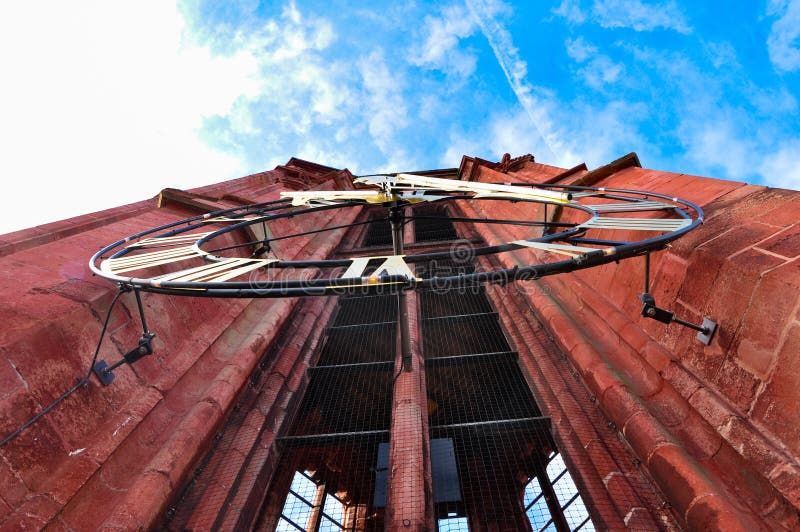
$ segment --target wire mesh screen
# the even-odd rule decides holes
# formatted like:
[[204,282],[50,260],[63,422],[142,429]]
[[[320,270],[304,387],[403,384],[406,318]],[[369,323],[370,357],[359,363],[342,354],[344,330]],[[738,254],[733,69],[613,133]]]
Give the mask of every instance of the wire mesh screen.
[[396,299],[390,295],[377,295],[371,296],[340,298],[337,313],[333,321],[333,326],[341,326],[356,325],[368,323],[383,323],[396,321],[397,317],[397,304]]
[[[549,419],[542,416],[533,398],[509,343],[482,287],[464,287],[448,290],[432,290],[419,293],[429,419],[434,499],[438,530],[593,530],[589,514],[566,468],[553,481],[548,475],[548,463],[557,453],[550,431]],[[470,265],[440,260],[418,269],[424,277],[474,272]],[[563,491],[560,495],[554,487],[555,481]]]
[[392,385],[396,342],[397,298],[391,295],[340,296],[316,365],[308,370],[308,387],[288,431],[278,439],[281,457],[261,514],[259,528],[267,530],[383,530],[386,502],[389,432],[391,424]]
[[371,324],[356,324],[329,328],[327,332],[327,340],[320,356],[319,366],[325,366],[377,362],[392,362],[394,357],[394,351],[396,332],[396,321]]
[[474,354],[499,353],[508,351],[509,347],[506,341],[495,313],[448,317],[424,318],[422,323],[423,347],[426,358],[445,357]]
[[391,409],[391,377],[392,362],[381,364],[377,364],[317,367],[310,370],[310,379],[307,390],[289,434],[293,436],[371,431],[389,428]]
[[434,291],[419,291],[420,308],[422,315],[430,319],[456,315],[461,316],[466,315],[491,313],[492,309],[487,300],[484,286],[476,286],[466,290],[440,292]]
[[533,418],[541,415],[532,398],[518,367],[515,353],[506,353],[501,355],[485,355],[432,359],[426,362],[426,377],[427,381],[429,418],[431,426],[442,426],[500,420]]
[[530,481],[538,478],[549,455],[553,453],[554,446],[550,437],[549,419],[540,417],[524,420],[509,420],[502,422],[443,427],[431,426],[430,430],[436,516],[439,530],[549,530],[548,526],[538,526],[542,518],[532,519],[536,511],[549,520],[561,503],[551,492],[540,499],[544,506],[526,507],[525,496],[532,491]]
[[391,225],[387,217],[386,213],[381,210],[380,212],[371,213],[369,218],[371,223],[367,225],[367,228],[363,243],[363,247],[382,246],[388,246],[392,245],[392,238]]
[[[567,463],[578,473],[596,465],[576,455],[570,439],[562,440],[567,460],[557,450],[549,419],[543,416],[521,371],[517,353],[507,340],[499,314],[495,312],[482,285],[417,291],[417,316],[423,354],[425,386],[416,373],[419,407],[427,407],[432,493],[422,485],[393,494],[389,492],[390,444],[408,443],[408,448],[393,447],[391,465],[422,462],[411,444],[425,439],[424,429],[407,438],[401,423],[405,411],[392,400],[396,381],[399,394],[414,387],[414,382],[396,372],[398,301],[395,294],[353,294],[340,297],[324,332],[314,365],[305,372],[303,397],[282,403],[283,399],[263,399],[283,407],[292,417],[282,427],[274,445],[270,432],[250,428],[249,417],[261,408],[261,395],[255,388],[241,410],[233,413],[212,455],[202,464],[211,481],[200,474],[196,489],[190,489],[169,528],[192,529],[195,522],[214,523],[213,528],[236,528],[238,512],[250,512],[260,530],[381,530],[400,521],[396,519],[411,502],[432,496],[437,530],[593,530],[604,523],[603,504],[614,504],[627,529],[646,522],[652,529],[671,521],[657,510],[659,502],[646,478],[636,469],[611,431],[599,439],[620,472],[599,489],[611,498],[596,498],[596,488],[568,472]],[[454,253],[450,259],[415,265],[416,274],[426,278],[474,272],[474,257]],[[238,486],[257,486],[258,497],[250,509],[236,505]],[[388,245],[392,239],[386,222],[385,240],[367,233],[370,246]],[[569,378],[566,390],[576,398],[584,392],[577,380]],[[196,520],[192,512],[201,506],[213,516],[211,520]],[[596,428],[604,423],[594,418],[575,416]],[[532,340],[546,344],[542,330],[533,330]],[[632,493],[610,489],[624,481]],[[371,262],[364,274],[373,272],[380,259]],[[242,456],[243,441],[249,442],[250,454]],[[535,356],[557,357],[548,351]],[[515,324],[505,322],[513,333]]]
[[299,531],[378,531],[384,528],[384,512],[386,496],[386,466],[380,463],[388,453],[388,431],[386,434],[341,436],[316,438],[303,441],[283,440],[281,444],[283,452],[280,464],[273,481],[273,490],[286,493],[286,497],[266,509],[257,528],[261,530]]
[[427,242],[452,240],[458,238],[454,225],[447,217],[447,209],[443,206],[434,204],[418,206],[413,209],[415,237],[416,242]]

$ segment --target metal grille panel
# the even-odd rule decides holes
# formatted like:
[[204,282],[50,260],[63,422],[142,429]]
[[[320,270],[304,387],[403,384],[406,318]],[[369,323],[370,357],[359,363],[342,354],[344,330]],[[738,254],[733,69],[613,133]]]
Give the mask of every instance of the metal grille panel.
[[429,420],[431,426],[439,426],[513,419],[539,417],[541,414],[534,402],[518,366],[515,353],[506,353],[498,355],[481,355],[439,359],[431,359],[426,362]]
[[[382,507],[376,499],[380,497],[381,490],[375,488],[386,481],[386,471],[376,467],[379,461],[379,448],[389,439],[387,435],[361,435],[318,438],[307,441],[284,441],[281,445],[283,449],[282,458],[273,483],[273,493],[286,492],[286,497],[270,497],[256,529],[263,530],[313,530],[311,510],[308,506],[294,497],[290,490],[298,479],[308,475],[314,488],[324,492],[324,514],[319,517],[319,530],[382,531],[384,527]],[[296,521],[293,526],[288,520]]]
[[[288,432],[279,439],[282,455],[260,518],[262,528],[284,530],[382,530],[386,497],[388,449],[396,342],[397,299],[393,296],[340,296],[316,366],[308,370],[309,380],[305,394]],[[300,496],[291,489],[292,483],[303,482],[315,489],[315,502]]]
[[[457,427],[431,427],[430,434],[432,439],[452,439],[458,474],[460,500],[436,504],[437,523],[440,530],[531,530],[530,522],[522,502],[524,490],[528,479],[536,476],[537,467],[554,448],[550,435],[549,421],[546,417],[527,420],[517,420],[504,423],[491,423]],[[434,492],[443,489],[434,483]],[[432,460],[442,459],[432,455]]]
[[339,326],[396,321],[397,317],[397,303],[396,298],[390,295],[378,295],[353,298],[341,298],[339,302],[339,308],[332,326]]
[[485,288],[481,286],[476,286],[457,291],[452,290],[446,291],[436,291],[422,290],[418,291],[422,315],[428,318],[437,318],[456,315],[463,315],[491,313],[492,309],[485,296]]
[[510,351],[510,349],[499,323],[496,314],[475,314],[475,315],[429,318],[423,320],[422,329],[425,358],[447,357],[474,354],[499,353]]
[[[542,416],[518,365],[516,353],[512,351],[482,286],[420,293],[423,346],[426,363],[426,377],[436,518],[438,530],[526,530],[587,529],[592,525],[587,511],[569,474],[564,472],[559,479],[565,487],[564,494],[557,495],[545,469],[550,456],[558,456],[550,432],[549,419]],[[472,268],[447,261],[420,268],[424,275],[453,275],[453,269],[468,273]],[[524,500],[526,493],[531,493],[531,504]],[[574,514],[574,526],[565,516]],[[533,483],[540,487],[539,493],[533,493]]]
[[329,328],[327,332],[327,338],[321,353],[318,365],[323,366],[377,362],[392,362],[394,358],[396,327],[396,322],[379,323],[343,326]]
[[[452,222],[446,218],[447,212],[446,207],[435,205],[426,205],[426,206],[414,208],[413,215],[416,217],[414,221],[415,237],[416,242],[428,242],[453,240],[459,237]],[[424,218],[428,216],[432,218]]]
[[388,429],[390,423],[391,403],[391,376],[392,363],[371,365],[316,367],[310,371],[310,379],[307,391],[289,435],[293,436],[319,434],[347,433]]
[[364,247],[379,246],[388,246],[392,245],[391,225],[384,213],[375,213],[370,216],[371,223],[368,224],[363,244]]

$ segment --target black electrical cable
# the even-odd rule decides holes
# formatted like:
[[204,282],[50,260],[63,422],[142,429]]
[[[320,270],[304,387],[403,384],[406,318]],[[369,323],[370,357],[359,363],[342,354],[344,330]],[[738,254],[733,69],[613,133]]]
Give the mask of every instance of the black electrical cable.
[[121,289],[115,296],[111,303],[107,312],[99,340],[87,374],[82,378],[71,388],[65,392],[51,404],[46,407],[39,413],[10,434],[0,442],[0,449],[14,439],[67,398],[79,388],[87,384],[93,372],[93,368],[95,364],[110,320],[111,312],[122,294],[130,289],[119,288]]

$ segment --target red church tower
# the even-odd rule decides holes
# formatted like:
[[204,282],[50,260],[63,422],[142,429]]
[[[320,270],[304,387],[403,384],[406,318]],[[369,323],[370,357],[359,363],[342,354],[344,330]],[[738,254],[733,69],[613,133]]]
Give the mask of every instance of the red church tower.
[[[135,297],[123,293],[103,324],[118,287],[91,273],[87,260],[104,245],[147,228],[206,213],[279,198],[282,191],[357,189],[351,173],[294,158],[274,170],[188,191],[166,189],[153,199],[1,236],[0,440],[8,437],[88,374],[89,378],[43,417],[0,446],[0,529],[92,530],[97,528],[195,530],[798,530],[800,518],[800,192],[645,169],[634,153],[590,172],[585,165],[564,169],[538,163],[529,155],[493,162],[465,156],[458,167],[414,174],[478,183],[532,183],[645,190],[688,199],[705,211],[705,223],[655,254],[536,280],[408,292],[406,315],[393,295],[210,299],[143,294],[142,307],[154,332],[153,354],[114,370],[115,380],[105,387],[89,369],[104,324],[107,336],[98,357],[113,362],[137,344],[141,330]],[[444,251],[449,259],[414,266],[419,278],[519,266],[513,254],[473,258],[469,250],[486,243],[527,238],[517,225],[471,223],[475,218],[544,220],[552,224],[570,222],[570,213],[555,207],[434,202],[414,209],[414,222],[403,225],[401,239],[407,252]],[[393,255],[392,230],[378,209],[368,207],[272,221],[261,230],[273,238],[271,252],[287,260]],[[651,280],[649,290],[661,307],[694,325],[712,317],[719,326],[707,346],[688,328],[643,317],[640,298],[646,267]],[[411,334],[405,347],[397,323],[407,318]],[[230,242],[242,243],[253,235],[230,234]],[[608,229],[607,238],[616,238],[626,230]]]

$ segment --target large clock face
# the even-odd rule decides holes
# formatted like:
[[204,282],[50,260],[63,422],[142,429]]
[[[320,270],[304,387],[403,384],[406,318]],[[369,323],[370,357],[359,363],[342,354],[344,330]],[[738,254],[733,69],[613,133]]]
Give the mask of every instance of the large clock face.
[[[192,296],[219,297],[278,297],[340,294],[348,290],[409,289],[453,283],[466,283],[528,279],[599,265],[657,250],[702,222],[702,210],[688,201],[651,192],[556,185],[493,184],[400,174],[363,177],[355,181],[368,187],[357,190],[284,192],[279,200],[213,212],[145,230],[103,248],[91,258],[90,267],[97,274],[119,284],[146,291]],[[413,219],[416,207],[433,202],[442,204],[463,202],[484,207],[480,212],[492,213],[497,202],[513,206],[547,206],[539,211],[560,213],[557,219],[524,219],[532,210],[519,208],[521,215],[513,219],[461,218],[457,220],[473,223],[525,227],[531,238],[489,242],[470,250],[470,258],[517,252],[522,262],[517,268],[422,279],[414,275],[413,264],[448,258],[449,251],[361,256],[326,260],[284,260],[272,246],[276,241],[302,237],[352,225],[325,226],[275,238],[268,229],[269,224],[288,218],[296,219],[325,210],[349,210],[371,205],[386,208],[387,215],[392,212],[396,223]]]

